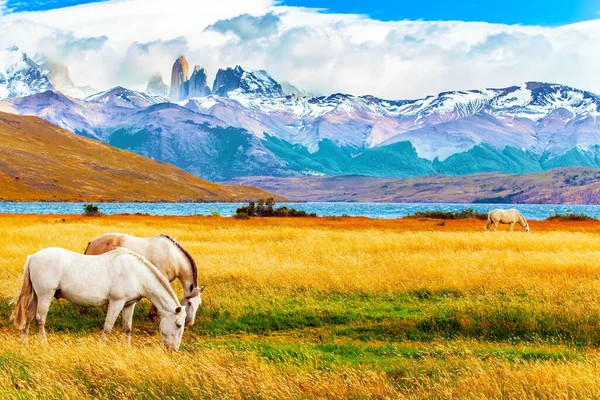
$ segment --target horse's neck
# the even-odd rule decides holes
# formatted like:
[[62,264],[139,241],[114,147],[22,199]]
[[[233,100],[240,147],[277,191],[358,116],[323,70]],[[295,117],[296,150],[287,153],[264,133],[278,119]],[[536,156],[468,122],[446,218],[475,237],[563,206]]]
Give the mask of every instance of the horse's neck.
[[144,285],[145,289],[145,295],[158,310],[162,312],[169,310],[174,311],[179,306],[178,302],[174,299],[170,293],[162,284],[155,274],[145,266],[143,267],[147,269],[146,275],[147,279]]
[[[185,255],[181,254],[179,258],[179,265],[177,269],[178,272],[177,277],[181,284],[185,294],[189,294],[190,290],[190,285],[193,285],[194,281],[193,277],[193,273],[191,265],[189,261]],[[179,252],[181,250],[175,249]]]
[[191,264],[189,260],[185,254],[174,243],[170,243],[174,250],[178,255],[177,259],[178,259],[177,273],[176,277],[179,280],[186,295],[190,293],[190,286],[194,284],[194,272]]
[[178,280],[179,280],[184,290],[184,294],[186,295],[190,293],[190,286],[193,286],[193,279],[190,274],[185,273],[185,274],[180,273],[179,277],[178,275]]

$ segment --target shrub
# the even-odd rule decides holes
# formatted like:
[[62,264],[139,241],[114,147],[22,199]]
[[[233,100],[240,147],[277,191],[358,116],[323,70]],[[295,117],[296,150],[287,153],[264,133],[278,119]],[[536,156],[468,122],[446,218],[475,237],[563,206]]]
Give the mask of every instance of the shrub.
[[275,202],[273,198],[269,198],[265,200],[261,199],[256,203],[251,201],[248,206],[244,206],[237,209],[233,217],[244,219],[256,216],[263,217],[270,217],[274,216],[281,217],[316,217],[316,213],[307,213],[302,210],[298,210],[284,206],[275,209]]
[[447,220],[460,219],[466,219],[473,218],[483,220],[487,220],[487,214],[483,213],[479,213],[471,208],[467,208],[459,212],[449,211],[418,211],[411,215],[408,215],[407,218],[426,218]]
[[221,216],[220,212],[213,208],[211,208],[210,211],[210,216],[215,217],[219,217]]
[[91,204],[86,204],[83,206],[84,214],[84,215],[89,216],[97,216],[101,215],[101,214],[97,205]]
[[557,212],[555,214],[548,217],[547,220],[554,221],[596,221],[597,219],[584,214],[569,213],[565,214],[561,214]]
[[249,213],[243,212],[238,212],[239,210],[232,216],[237,219],[242,219],[246,220],[251,218],[251,216],[247,214]]

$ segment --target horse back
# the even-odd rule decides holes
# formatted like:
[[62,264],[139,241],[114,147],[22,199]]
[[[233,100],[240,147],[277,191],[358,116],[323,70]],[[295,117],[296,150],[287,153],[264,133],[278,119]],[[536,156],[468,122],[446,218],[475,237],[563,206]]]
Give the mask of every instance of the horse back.
[[89,255],[100,255],[106,253],[115,249],[119,247],[124,247],[123,243],[125,239],[124,235],[120,234],[112,233],[108,233],[100,236],[89,243],[87,248],[84,254]]

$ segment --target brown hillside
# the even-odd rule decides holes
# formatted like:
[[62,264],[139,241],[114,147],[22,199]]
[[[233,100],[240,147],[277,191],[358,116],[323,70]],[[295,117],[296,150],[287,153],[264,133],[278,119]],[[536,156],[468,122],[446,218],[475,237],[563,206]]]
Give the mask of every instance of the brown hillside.
[[208,182],[169,164],[163,163],[89,139],[78,136],[38,118],[0,113],[0,200],[11,201],[238,201],[268,197],[269,193],[256,188],[238,185],[222,185]]

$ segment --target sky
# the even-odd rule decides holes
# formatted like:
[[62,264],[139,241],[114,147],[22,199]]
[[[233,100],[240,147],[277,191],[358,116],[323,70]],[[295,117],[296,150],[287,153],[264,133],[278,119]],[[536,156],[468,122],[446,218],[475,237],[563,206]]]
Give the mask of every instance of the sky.
[[178,56],[184,54],[192,65],[204,65],[211,81],[218,69],[239,64],[251,69],[265,69],[277,80],[289,82],[312,93],[325,94],[341,92],[359,95],[369,94],[392,99],[416,98],[451,90],[509,86],[528,81],[542,81],[560,83],[600,93],[600,51],[600,0],[559,1],[555,0],[451,1],[321,0],[129,0],[90,1],[83,0],[0,0],[1,47],[18,46],[30,55],[41,54],[68,66],[73,80],[79,85],[90,85],[102,91],[118,84],[142,91],[151,75],[157,73],[169,84],[171,66]]
[[552,26],[585,21],[598,17],[597,13],[600,9],[600,1],[596,0],[486,0],[462,0],[458,1],[438,0],[417,1],[412,0],[283,0],[284,5],[303,7],[320,8],[334,12],[364,14],[385,21],[404,20],[418,20],[463,21]]

